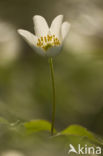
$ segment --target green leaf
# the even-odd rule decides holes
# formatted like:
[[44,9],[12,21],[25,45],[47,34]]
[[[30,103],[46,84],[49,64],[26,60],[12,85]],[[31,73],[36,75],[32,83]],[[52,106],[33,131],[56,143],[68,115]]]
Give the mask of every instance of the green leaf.
[[89,131],[85,128],[79,125],[72,125],[68,127],[64,130],[60,132],[60,134],[67,135],[71,135],[83,137],[86,137],[90,140],[99,144],[103,145],[103,140],[100,138],[99,138],[93,133]]
[[9,124],[9,122],[5,119],[2,117],[0,117],[0,124]]
[[[33,133],[42,131],[46,131],[50,132],[51,130],[51,123],[45,120],[32,120],[32,121],[24,123],[24,127],[25,127],[28,133]],[[56,132],[55,128],[54,131],[55,132]]]

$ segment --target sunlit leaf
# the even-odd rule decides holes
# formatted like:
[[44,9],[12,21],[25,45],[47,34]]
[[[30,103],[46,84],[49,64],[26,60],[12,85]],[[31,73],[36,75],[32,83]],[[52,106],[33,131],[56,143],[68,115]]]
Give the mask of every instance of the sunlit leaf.
[[67,135],[72,135],[77,136],[86,137],[90,140],[99,144],[103,145],[103,140],[95,135],[95,134],[89,131],[85,128],[79,125],[72,125],[68,127],[62,131],[61,132],[60,134]]
[[[46,131],[50,132],[51,130],[51,123],[45,120],[32,120],[32,121],[24,123],[24,126],[29,133],[39,132],[42,131]],[[55,129],[54,132],[56,131]]]

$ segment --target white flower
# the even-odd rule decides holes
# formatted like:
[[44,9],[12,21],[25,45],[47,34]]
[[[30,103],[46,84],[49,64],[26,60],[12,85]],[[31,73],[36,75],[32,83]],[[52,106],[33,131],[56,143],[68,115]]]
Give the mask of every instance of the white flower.
[[70,23],[66,22],[62,23],[63,19],[63,15],[60,15],[55,18],[52,22],[50,28],[49,27],[46,21],[42,16],[37,15],[33,17],[34,26],[35,34],[35,35],[25,30],[21,29],[18,30],[18,33],[27,41],[30,46],[34,48],[35,52],[43,56],[47,56],[51,57],[57,55],[60,51],[63,44],[63,42],[67,35],[69,31],[70,27]]

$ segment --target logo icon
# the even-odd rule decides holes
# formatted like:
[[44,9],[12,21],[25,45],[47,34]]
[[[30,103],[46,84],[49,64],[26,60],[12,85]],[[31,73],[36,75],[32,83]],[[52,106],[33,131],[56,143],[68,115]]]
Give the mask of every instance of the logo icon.
[[69,145],[70,148],[68,152],[69,155],[71,152],[78,153],[72,144]]

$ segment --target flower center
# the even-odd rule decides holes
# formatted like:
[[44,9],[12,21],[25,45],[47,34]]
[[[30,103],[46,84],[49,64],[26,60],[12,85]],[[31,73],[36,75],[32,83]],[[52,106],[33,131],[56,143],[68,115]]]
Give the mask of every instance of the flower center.
[[42,37],[42,35],[39,39],[38,37],[37,46],[42,48],[46,51],[50,48],[54,46],[59,46],[60,44],[60,42],[58,38],[56,37],[54,36],[56,35],[49,35]]

